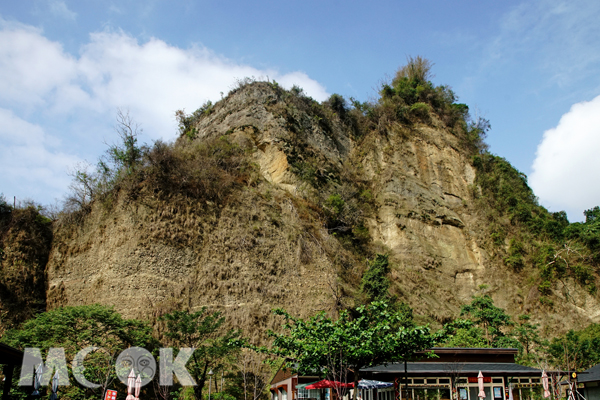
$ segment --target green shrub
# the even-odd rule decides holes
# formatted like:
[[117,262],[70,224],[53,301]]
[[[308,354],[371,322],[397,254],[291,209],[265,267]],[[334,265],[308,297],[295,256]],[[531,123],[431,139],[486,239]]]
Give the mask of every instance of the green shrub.
[[10,214],[12,212],[12,208],[7,202],[3,194],[1,192],[0,194],[0,218],[2,218],[2,216]]
[[506,237],[506,232],[502,228],[498,226],[498,227],[494,228],[490,236],[490,237],[495,245],[500,246],[504,244]]
[[552,283],[550,281],[546,280],[539,284],[538,287],[538,291],[543,295],[547,296],[551,294]]
[[389,260],[387,255],[377,254],[374,260],[370,261],[367,269],[362,277],[360,290],[367,298],[367,302],[380,301],[386,301],[390,299],[390,295],[388,291],[390,286],[390,281],[387,276],[389,272]]
[[344,210],[345,206],[345,202],[338,193],[334,193],[328,197],[324,203],[324,209],[327,215],[330,220],[330,225],[336,225],[340,223],[340,219],[341,215]]
[[329,107],[338,115],[341,120],[345,120],[348,112],[347,107],[346,101],[341,95],[333,93],[329,98],[324,104]]
[[513,238],[510,241],[508,252],[508,256],[504,260],[505,265],[513,268],[514,270],[518,271],[522,269],[524,265],[524,256],[526,253],[524,246],[522,242]]
[[427,103],[418,102],[413,104],[410,108],[410,113],[415,116],[422,120],[427,121],[428,121],[430,117],[429,118],[430,107]]

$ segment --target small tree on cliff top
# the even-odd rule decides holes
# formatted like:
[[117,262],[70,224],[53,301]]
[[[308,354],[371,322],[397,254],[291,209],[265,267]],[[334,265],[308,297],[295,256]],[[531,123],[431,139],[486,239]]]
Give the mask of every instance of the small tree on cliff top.
[[[285,318],[284,333],[269,331],[268,335],[274,339],[271,349],[267,350],[272,354],[294,360],[300,373],[312,373],[320,371],[333,381],[351,371],[354,378],[354,386],[357,387],[360,377],[359,370],[363,368],[389,362],[410,359],[415,352],[431,348],[438,339],[437,335],[431,334],[429,328],[416,326],[406,318],[403,312],[394,310],[383,302],[374,302],[367,306],[359,307],[353,315],[346,311],[341,313],[339,319],[335,321],[321,313],[307,320],[295,318],[282,309],[276,309],[275,313]],[[353,391],[355,400],[357,391]]]

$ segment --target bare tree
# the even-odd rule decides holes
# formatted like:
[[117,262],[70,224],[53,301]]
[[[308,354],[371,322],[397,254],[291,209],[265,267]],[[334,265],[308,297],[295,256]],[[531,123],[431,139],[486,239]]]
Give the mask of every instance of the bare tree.
[[171,392],[172,386],[170,385],[161,385],[160,382],[159,374],[156,374],[156,375],[152,382],[153,382],[154,391],[158,396],[160,399],[165,400],[169,400],[171,397]]
[[[342,400],[345,396],[349,394],[349,389],[347,386],[349,382],[348,378],[349,372],[355,373],[359,371],[351,371],[347,361],[347,357],[344,356],[342,349],[330,351],[327,357],[327,379],[334,382],[333,388],[332,388],[338,400]],[[354,389],[358,391],[358,388]]]
[[134,122],[128,111],[118,109],[116,118],[117,122],[115,129],[120,139],[120,143],[109,145],[105,158],[100,160],[99,165],[100,169],[110,170],[108,163],[114,164],[114,169],[117,174],[122,173],[129,175],[134,171],[142,158],[145,150],[137,144],[138,138],[142,131],[138,124]]
[[267,386],[270,370],[268,366],[263,361],[259,355],[248,349],[242,349],[239,359],[240,372],[243,380],[244,400],[258,400],[264,392]]
[[65,204],[67,208],[73,210],[86,208],[94,199],[97,193],[98,184],[98,175],[96,171],[92,170],[92,166],[87,162],[77,163],[74,169],[70,170],[68,173],[72,178],[72,182],[69,186],[70,192],[66,199]]
[[459,381],[462,372],[464,368],[464,363],[456,361],[455,362],[447,363],[444,369],[450,377],[451,383],[452,399],[459,400],[459,395],[457,385]]

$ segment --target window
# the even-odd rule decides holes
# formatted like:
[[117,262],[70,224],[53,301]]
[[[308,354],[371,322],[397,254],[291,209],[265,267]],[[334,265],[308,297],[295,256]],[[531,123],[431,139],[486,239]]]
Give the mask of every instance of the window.
[[496,383],[500,384],[503,383],[503,379],[501,378],[493,378],[492,381],[492,383]]
[[494,386],[493,389],[493,396],[494,400],[501,400],[504,398],[503,389],[502,387],[498,386]]
[[428,379],[426,380],[427,384],[436,384],[437,382],[437,380],[435,379]]
[[424,379],[413,379],[414,384],[424,384]]
[[427,400],[426,391],[423,389],[415,389],[414,392],[414,399],[417,400]]
[[319,396],[319,390],[317,389],[313,389],[309,390],[304,388],[299,388],[298,391],[298,398],[301,399],[310,399],[308,398],[317,399]]
[[438,382],[441,384],[448,384],[450,383],[450,379],[438,379]]

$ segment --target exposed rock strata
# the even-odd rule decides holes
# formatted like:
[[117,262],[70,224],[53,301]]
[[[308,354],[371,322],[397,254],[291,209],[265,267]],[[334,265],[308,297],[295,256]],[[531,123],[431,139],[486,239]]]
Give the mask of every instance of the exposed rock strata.
[[370,134],[359,143],[338,123],[332,122],[328,131],[308,110],[292,110],[293,121],[286,120],[279,111],[285,105],[269,84],[261,83],[248,86],[216,104],[210,115],[198,123],[196,140],[225,135],[251,152],[266,182],[256,189],[245,191],[236,202],[203,216],[192,209],[171,217],[169,229],[186,229],[189,224],[196,224],[197,245],[183,249],[152,238],[154,230],[167,228],[157,214],[162,211],[141,205],[135,207],[118,204],[109,216],[97,208],[81,228],[69,234],[63,234],[53,247],[48,267],[48,304],[52,307],[97,302],[113,305],[127,316],[151,316],[163,307],[180,306],[198,308],[205,305],[222,310],[232,318],[230,323],[255,333],[264,328],[276,326],[268,310],[280,305],[297,314],[306,315],[332,307],[337,273],[361,273],[364,265],[360,258],[344,253],[334,237],[322,228],[315,213],[308,222],[302,209],[303,182],[293,171],[291,158],[299,142],[303,147],[301,151],[333,169],[341,169],[344,162],[352,162],[360,166],[371,184],[377,206],[367,225],[374,242],[382,244],[392,254],[394,291],[430,320],[442,321],[456,316],[460,307],[484,284],[498,305],[515,315],[528,311],[548,328],[579,327],[591,321],[600,321],[600,307],[596,298],[575,287],[569,287],[556,295],[565,299],[551,311],[542,307],[536,297],[537,289],[527,278],[529,271],[518,274],[508,269],[486,252],[487,224],[477,213],[473,205],[475,171],[460,149],[458,139],[441,126],[416,125],[411,128],[394,127],[385,135]]

